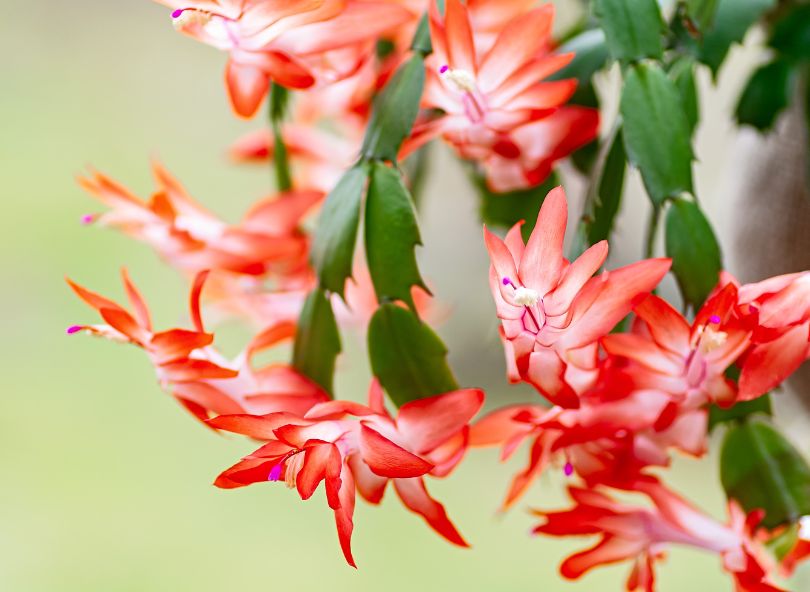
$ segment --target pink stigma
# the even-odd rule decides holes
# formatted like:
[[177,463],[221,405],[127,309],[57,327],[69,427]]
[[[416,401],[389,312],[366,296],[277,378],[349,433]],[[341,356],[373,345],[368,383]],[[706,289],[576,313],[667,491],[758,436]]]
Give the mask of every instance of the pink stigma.
[[279,481],[281,477],[282,468],[282,464],[280,463],[273,466],[268,477],[268,481]]
[[446,65],[441,66],[441,67],[439,70],[440,74],[444,74],[445,73],[449,70],[449,66],[445,64]]
[[95,218],[96,217],[92,214],[86,214],[81,217],[81,223],[84,225],[88,225],[93,223]]
[[513,282],[512,282],[510,278],[506,277],[504,277],[502,281],[503,285],[506,286],[510,286],[515,289],[517,289]]
[[710,322],[714,324],[718,324],[721,322],[721,318],[717,315],[712,315],[709,320],[710,320]]
[[565,466],[564,467],[564,473],[566,477],[570,477],[573,473],[574,472],[574,468],[572,464],[570,462],[566,462]]
[[77,325],[73,325],[73,326],[68,327],[66,331],[66,334],[71,335],[76,333],[82,330],[82,326]]
[[186,9],[178,9],[174,11],[173,11],[171,16],[175,19],[180,17],[182,14]]

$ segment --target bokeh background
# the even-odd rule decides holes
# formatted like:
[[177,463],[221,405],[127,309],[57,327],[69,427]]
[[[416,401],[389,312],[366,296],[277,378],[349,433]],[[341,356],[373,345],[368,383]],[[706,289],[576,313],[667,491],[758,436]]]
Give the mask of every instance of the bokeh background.
[[[564,476],[553,470],[534,488],[523,506],[502,517],[495,512],[514,465],[498,465],[495,451],[474,452],[451,479],[430,484],[474,547],[466,551],[444,544],[390,495],[378,509],[358,504],[354,542],[359,571],[346,567],[339,551],[331,515],[320,495],[306,503],[279,485],[221,492],[210,485],[216,474],[247,450],[245,443],[204,431],[156,386],[151,367],[140,351],[80,336],[67,338],[64,327],[95,318],[65,287],[64,274],[109,296],[122,297],[117,269],[127,265],[152,306],[159,326],[173,326],[185,318],[186,286],[144,247],[103,229],[81,227],[78,219],[96,206],[73,181],[92,164],[145,196],[150,191],[149,160],[157,157],[184,181],[196,199],[235,222],[251,202],[269,192],[270,172],[261,168],[236,168],[223,156],[230,141],[263,123],[237,121],[228,110],[221,75],[225,57],[174,33],[166,9],[147,0],[0,1],[0,209],[0,300],[2,407],[0,418],[0,590],[14,592],[97,591],[208,591],[294,588],[301,591],[470,590],[619,591],[628,566],[601,569],[578,582],[564,582],[555,571],[562,557],[589,541],[529,538],[532,520],[525,507],[563,505]],[[487,266],[473,194],[457,164],[439,149],[422,216],[426,273],[452,317],[441,326],[462,384],[489,386],[490,399],[500,401],[526,394],[506,386],[486,277]],[[739,144],[759,142],[734,128],[729,113],[746,74],[761,57],[753,37],[746,48],[735,49],[715,91],[704,77],[704,119],[697,138],[697,183],[709,213],[733,251],[729,193],[741,171]],[[660,591],[731,591],[716,557],[677,548],[660,568]],[[678,460],[671,474],[673,484],[719,518],[725,515],[715,458]],[[617,265],[639,257],[645,206],[634,175],[611,262]],[[362,335],[347,336],[339,386],[343,397],[362,399],[367,382]],[[799,435],[808,423],[782,404],[781,413]],[[241,333],[228,327],[223,344],[234,353]],[[790,589],[807,590],[810,576],[800,573]],[[570,175],[566,182],[574,201],[581,187]],[[572,3],[559,2],[563,21]],[[606,90],[615,82],[608,76],[601,83]]]

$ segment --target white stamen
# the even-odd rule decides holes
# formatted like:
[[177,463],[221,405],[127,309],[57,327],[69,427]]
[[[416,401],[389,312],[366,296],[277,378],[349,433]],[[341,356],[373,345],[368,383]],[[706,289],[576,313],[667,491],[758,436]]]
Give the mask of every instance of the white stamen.
[[706,326],[699,332],[699,351],[703,354],[707,354],[723,346],[727,340],[728,336],[727,332],[718,331],[710,326]]
[[477,90],[474,76],[468,71],[461,69],[449,69],[444,73],[444,77],[452,83],[459,92],[467,92],[472,93]]
[[197,25],[203,27],[211,21],[212,15],[206,12],[198,10],[184,10],[179,16],[173,19],[173,25],[176,30],[180,31],[190,26]]
[[302,450],[293,454],[287,461],[284,477],[285,483],[288,488],[295,488],[297,476],[303,465],[305,454]]
[[539,301],[540,297],[537,291],[522,286],[515,289],[514,299],[517,304],[524,306],[533,306]]

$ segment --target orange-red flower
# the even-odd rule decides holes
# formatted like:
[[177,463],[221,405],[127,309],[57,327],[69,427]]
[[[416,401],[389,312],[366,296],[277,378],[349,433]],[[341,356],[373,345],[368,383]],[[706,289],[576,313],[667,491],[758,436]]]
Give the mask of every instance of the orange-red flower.
[[739,400],[746,401],[761,396],[779,385],[801,365],[810,355],[810,272],[803,272],[770,278],[758,283],[739,286],[739,298],[740,314],[753,316],[756,326],[752,339],[754,345],[742,361],[739,383]]
[[539,185],[549,176],[555,163],[596,138],[598,134],[600,120],[598,110],[576,106],[563,106],[547,117],[521,126],[501,137],[491,150],[483,151],[475,158],[483,168],[489,187],[495,192],[506,192]]
[[728,407],[737,400],[736,384],[725,376],[725,372],[750,345],[751,332],[736,314],[737,290],[732,284],[728,284],[707,301],[698,313],[691,326],[676,309],[661,298],[650,295],[635,307],[634,311],[640,321],[635,332],[611,334],[603,338],[602,343],[608,353],[626,358],[636,363],[637,380],[649,388],[656,388],[671,394],[678,403],[684,403],[692,408],[698,408],[711,401]]
[[595,567],[625,561],[634,562],[626,587],[628,591],[654,592],[654,562],[663,558],[668,546],[672,544],[686,545],[716,553],[722,557],[724,567],[734,578],[738,592],[781,592],[770,580],[769,572],[775,567],[754,537],[754,528],[763,516],[758,511],[746,516],[734,502],[729,503],[730,525],[723,525],[698,510],[654,479],[637,482],[636,489],[650,498],[653,507],[631,506],[617,502],[601,491],[570,487],[569,492],[575,504],[571,510],[555,512],[535,512],[546,520],[533,532],[555,536],[599,535],[602,539],[594,547],[570,556],[560,565],[560,572],[565,578],[576,579]]
[[[576,80],[542,81],[571,61],[573,54],[552,54],[551,33],[554,11],[551,4],[515,15],[503,24],[494,43],[487,42],[488,37],[475,29],[469,13],[476,10],[484,15],[483,21],[498,22],[492,19],[494,7],[466,6],[458,0],[447,0],[444,19],[431,3],[430,22],[434,53],[427,59],[428,75],[421,106],[427,111],[414,128],[412,136],[403,148],[401,156],[405,156],[429,140],[440,135],[453,146],[463,158],[484,162],[494,188],[525,186],[547,175],[553,162],[595,137],[598,114],[593,111],[575,110],[557,113],[576,89]],[[520,169],[519,176],[509,171],[504,159]],[[553,115],[545,125],[523,127]],[[530,145],[524,141],[528,136],[536,140]]]
[[183,33],[229,53],[225,78],[233,107],[238,116],[253,117],[268,91],[271,80],[290,88],[308,88],[318,83],[329,83],[350,75],[373,53],[374,43],[380,35],[412,21],[415,15],[395,2],[368,0],[292,0],[284,2],[219,0],[211,1],[157,0],[173,9],[172,17],[175,28]]
[[296,327],[290,322],[280,322],[269,326],[255,336],[235,361],[226,360],[212,345],[215,336],[204,329],[200,309],[200,296],[207,273],[197,275],[192,288],[190,301],[193,330],[177,328],[159,332],[153,330],[147,305],[124,270],[123,281],[132,308],[131,312],[111,300],[67,280],[71,287],[81,299],[97,311],[106,323],[98,325],[74,325],[67,330],[69,334],[85,331],[115,341],[132,343],[145,351],[154,367],[161,387],[168,391],[194,416],[203,421],[214,415],[240,413],[267,413],[283,411],[302,414],[315,405],[329,400],[329,396],[317,385],[288,366],[274,363],[258,369],[251,362],[255,354],[292,337]]
[[563,243],[567,220],[567,202],[563,189],[557,188],[548,194],[540,210],[535,227],[526,245],[521,239],[520,223],[510,230],[504,241],[485,229],[484,236],[491,260],[490,283],[498,316],[502,322],[501,334],[504,342],[510,381],[527,381],[553,403],[566,407],[576,407],[580,404],[577,393],[592,386],[597,362],[597,342],[631,311],[633,305],[656,286],[670,267],[670,259],[648,259],[592,278],[607,258],[608,246],[605,240],[591,247],[571,264],[563,257]]
[[261,201],[254,205],[239,224],[233,226],[224,222],[191,199],[181,184],[159,165],[152,166],[158,190],[148,200],[142,200],[120,185],[100,173],[79,180],[81,186],[111,210],[87,219],[116,229],[153,247],[160,255],[174,266],[192,274],[211,269],[258,276],[270,273],[283,275],[296,274],[307,268],[309,239],[300,228],[302,218],[322,199],[323,194],[314,190],[289,192]]
[[323,480],[325,485],[327,501],[334,514],[341,548],[348,563],[355,566],[351,550],[355,489],[371,504],[380,503],[389,480],[407,508],[423,517],[434,530],[449,541],[460,546],[467,545],[447,516],[443,506],[430,497],[425,487],[424,475],[445,476],[461,461],[467,446],[468,424],[483,404],[484,394],[479,390],[461,390],[404,404],[395,419],[385,410],[382,390],[374,381],[370,388],[368,406],[348,401],[332,401],[315,406],[302,416],[284,413],[263,415],[227,415],[210,420],[211,427],[246,435],[267,443],[221,474],[214,483],[221,488],[234,488],[262,482],[285,481],[290,488],[295,487],[302,499],[309,499]]
[[525,441],[530,441],[528,463],[513,479],[503,504],[504,510],[513,505],[549,465],[562,465],[567,476],[577,475],[589,486],[608,484],[614,487],[629,488],[651,467],[669,465],[671,448],[696,456],[702,455],[706,450],[707,414],[705,410],[676,408],[674,416],[668,417],[672,398],[665,393],[653,390],[632,390],[624,393],[624,386],[603,373],[599,378],[600,390],[587,393],[579,409],[547,408],[535,405],[517,405],[501,408],[484,417],[471,428],[471,446],[502,446],[501,460],[509,459]]

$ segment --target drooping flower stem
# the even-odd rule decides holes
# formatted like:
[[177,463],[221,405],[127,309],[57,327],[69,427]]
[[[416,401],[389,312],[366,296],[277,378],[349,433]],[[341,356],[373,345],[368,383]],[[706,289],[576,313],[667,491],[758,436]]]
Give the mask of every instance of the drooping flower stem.
[[272,161],[278,191],[289,191],[293,187],[288,155],[281,128],[289,99],[289,90],[273,82],[269,95],[269,115],[273,136],[274,151]]

